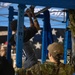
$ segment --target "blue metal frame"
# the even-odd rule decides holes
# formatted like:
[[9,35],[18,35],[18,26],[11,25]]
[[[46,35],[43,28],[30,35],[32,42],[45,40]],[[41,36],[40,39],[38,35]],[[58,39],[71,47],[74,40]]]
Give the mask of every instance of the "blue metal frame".
[[35,0],[37,1],[33,0],[28,1],[30,0],[0,0],[0,2],[7,2],[12,3],[23,4],[27,5],[25,4],[29,5],[42,6],[52,7],[65,8],[70,8],[75,9],[75,0]]
[[75,75],[75,73],[72,74]]
[[9,41],[12,35],[12,31],[10,27],[10,24],[13,18],[13,14],[14,10],[13,7],[9,7],[9,16],[8,21],[9,19],[8,31],[7,42],[8,42],[7,49],[7,56],[6,56],[9,62],[11,62],[11,43],[10,45]]
[[48,10],[44,12],[44,24],[43,29],[42,42],[42,57],[41,55],[42,63],[44,63],[45,62],[48,54],[47,47],[49,44],[53,42],[52,34],[50,22],[50,15]]
[[18,8],[18,21],[17,26],[18,24],[17,28],[17,32],[16,36],[17,34],[16,38],[17,36],[16,43],[16,66],[20,68],[22,67],[22,54],[23,42],[23,30],[24,26],[23,28],[24,22],[24,11],[25,5],[19,5]]
[[[66,30],[65,32],[65,36],[64,45],[64,64],[68,63],[67,62],[67,55],[68,49],[72,50],[72,46],[71,35],[71,31],[70,30]],[[66,20],[66,29],[68,27],[69,23],[69,14],[70,13],[66,12],[67,13]]]

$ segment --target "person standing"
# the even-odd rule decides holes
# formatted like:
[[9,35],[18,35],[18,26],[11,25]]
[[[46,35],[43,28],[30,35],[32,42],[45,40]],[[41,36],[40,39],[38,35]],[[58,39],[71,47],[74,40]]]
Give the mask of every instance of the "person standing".
[[6,50],[7,46],[3,44],[1,44],[0,47],[0,75],[15,75],[15,71],[12,65],[6,58]]
[[38,64],[36,64],[30,68],[26,70],[26,75],[72,75],[74,72],[74,66],[69,64],[64,64],[59,61],[62,59],[64,50],[63,45],[60,43],[55,42],[53,43],[48,45],[47,49],[48,51],[48,55],[49,61],[44,63],[45,64],[41,64],[39,61]]

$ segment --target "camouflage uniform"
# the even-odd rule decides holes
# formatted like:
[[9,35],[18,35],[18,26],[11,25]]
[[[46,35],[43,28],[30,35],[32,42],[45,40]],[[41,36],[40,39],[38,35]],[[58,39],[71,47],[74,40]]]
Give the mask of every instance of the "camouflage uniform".
[[43,64],[41,64],[39,63],[27,70],[28,73],[30,73],[26,75],[72,75],[74,71],[73,70],[72,65],[66,64],[66,65],[62,63],[60,63],[60,60],[63,55],[63,53],[64,49],[62,44],[61,43],[57,43],[55,42],[51,44],[50,44],[47,49],[48,49],[49,53],[48,51],[49,56],[48,54],[50,60],[51,60],[50,57],[51,55],[57,63],[58,64],[56,64],[52,62],[47,62]]
[[[39,63],[29,69],[27,69],[26,74],[27,75],[72,75],[74,71],[72,65],[68,65],[68,64],[65,65],[61,63],[60,64],[58,67],[56,64],[49,62],[47,63],[41,64]],[[58,72],[58,70],[59,70],[59,71]]]
[[[26,70],[24,69],[20,69],[17,71],[17,75],[72,75],[74,73],[74,69],[72,65],[67,65],[69,64],[63,65],[65,64],[60,63],[59,67],[55,64],[53,63],[48,62],[48,63],[41,64],[39,63]],[[59,72],[58,69],[58,67],[59,68]]]
[[[39,62],[30,68],[26,70],[26,74],[24,75],[72,75],[74,72],[74,67],[72,65],[66,64],[66,65],[60,62],[60,58],[61,56],[62,58],[63,52],[63,46],[59,43],[52,43],[54,44],[50,44],[47,49],[48,49],[49,52],[48,53],[52,55],[52,56],[55,60],[57,64],[56,65],[54,61],[54,63],[52,62],[46,62],[43,64],[42,64]],[[50,60],[50,57],[49,58]],[[59,56],[60,56],[60,57],[59,57]]]

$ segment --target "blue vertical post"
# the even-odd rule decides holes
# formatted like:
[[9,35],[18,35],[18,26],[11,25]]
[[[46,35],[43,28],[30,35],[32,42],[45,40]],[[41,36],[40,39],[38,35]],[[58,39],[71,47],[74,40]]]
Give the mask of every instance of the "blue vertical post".
[[43,29],[42,42],[42,62],[43,64],[46,60],[47,54],[47,48],[48,44],[52,42],[52,36],[51,32],[50,28],[51,30],[50,21],[50,15],[48,10],[44,12],[44,24]]
[[13,18],[13,14],[14,10],[13,7],[10,6],[9,9],[9,17],[8,18],[9,22],[8,27],[8,31],[7,42],[8,42],[7,49],[7,53],[6,58],[7,58],[10,63],[11,61],[11,43],[10,45],[9,41],[12,35],[12,31],[10,27],[10,24]]
[[47,25],[47,46],[52,43],[53,43],[53,41],[52,30],[50,22],[50,15],[49,11],[46,11],[47,13],[46,17],[48,18],[47,23],[46,27]]
[[24,11],[25,5],[18,5],[18,21],[17,25],[18,24],[17,28],[17,32],[16,36],[17,34],[16,38],[17,36],[16,43],[16,66],[20,68],[22,67],[22,53],[23,41],[23,31],[24,19]]
[[[68,63],[67,62],[67,56],[68,44],[69,39],[68,36],[69,35],[69,31],[66,31],[65,34],[64,47],[64,64]],[[69,13],[67,11],[66,15],[67,13],[66,18],[66,29],[68,27],[69,23]]]

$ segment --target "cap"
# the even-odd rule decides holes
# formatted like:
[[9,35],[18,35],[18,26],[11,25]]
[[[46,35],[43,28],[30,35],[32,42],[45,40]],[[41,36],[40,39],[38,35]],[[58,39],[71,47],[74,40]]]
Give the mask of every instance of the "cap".
[[48,49],[48,50],[52,55],[53,56],[57,56],[55,55],[59,54],[63,55],[64,47],[63,49],[63,44],[55,42],[51,44],[50,44],[47,49]]

